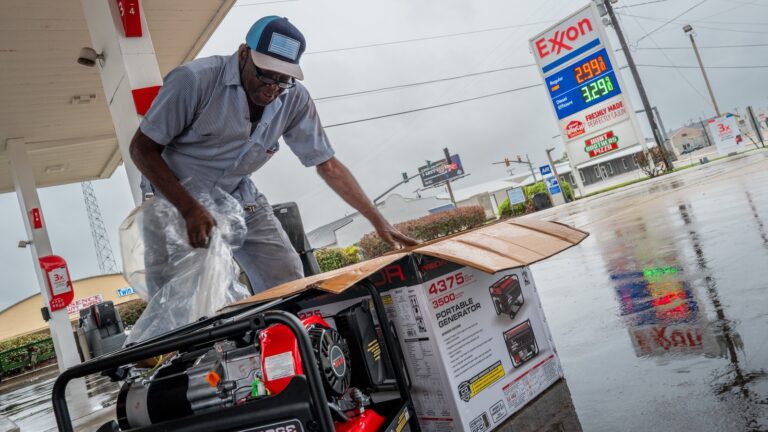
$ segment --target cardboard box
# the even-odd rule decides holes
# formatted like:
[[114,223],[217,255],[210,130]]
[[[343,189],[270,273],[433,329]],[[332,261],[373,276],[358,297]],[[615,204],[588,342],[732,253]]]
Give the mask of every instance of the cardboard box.
[[411,386],[411,393],[422,430],[428,431],[484,431],[493,429],[562,377],[560,365],[528,265],[578,244],[588,234],[555,222],[519,221],[502,222],[341,269],[282,285],[235,304],[245,304],[272,300],[310,289],[325,291],[302,305],[301,315],[331,315],[363,299],[365,291],[351,288],[364,279],[371,281],[379,290],[399,343]]

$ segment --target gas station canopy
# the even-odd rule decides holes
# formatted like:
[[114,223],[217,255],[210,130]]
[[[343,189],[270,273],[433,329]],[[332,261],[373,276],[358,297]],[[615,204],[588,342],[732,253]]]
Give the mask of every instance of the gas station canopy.
[[[0,194],[15,190],[5,143],[10,138],[23,137],[38,188],[110,177],[122,160],[113,123],[105,97],[98,67],[87,67],[77,63],[80,48],[91,46],[91,39],[83,10],[85,3],[78,0],[11,0],[4,3],[0,19]],[[236,0],[141,0],[142,6],[161,74],[165,76],[173,67],[194,59]]]

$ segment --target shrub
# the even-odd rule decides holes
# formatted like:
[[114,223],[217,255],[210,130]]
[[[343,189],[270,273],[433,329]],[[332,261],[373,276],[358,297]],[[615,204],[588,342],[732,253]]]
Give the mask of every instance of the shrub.
[[21,336],[16,337],[9,339],[0,342],[0,352],[6,351],[23,346],[27,345],[31,343],[46,339],[51,338],[50,331],[46,329],[37,332]]
[[319,265],[321,271],[324,272],[337,269],[359,262],[359,248],[353,245],[346,248],[325,248],[316,250],[314,253]]
[[120,304],[116,306],[121,317],[123,321],[124,326],[134,325],[137,320],[142,313],[146,309],[147,303],[143,300],[139,299]]
[[[406,235],[421,241],[427,241],[480,226],[485,223],[486,218],[483,208],[479,206],[463,207],[422,217],[394,225],[397,229]],[[377,257],[391,250],[390,246],[380,239],[376,232],[365,234],[359,243],[360,250],[366,259]]]
[[[533,196],[538,193],[547,193],[544,182],[540,181],[532,185],[526,186],[524,189],[525,202],[510,206],[510,202],[508,198],[503,201],[498,207],[498,213],[502,218],[520,215],[534,211],[532,200]],[[571,185],[567,181],[561,180],[560,185],[563,193],[567,200],[573,200],[573,193]]]

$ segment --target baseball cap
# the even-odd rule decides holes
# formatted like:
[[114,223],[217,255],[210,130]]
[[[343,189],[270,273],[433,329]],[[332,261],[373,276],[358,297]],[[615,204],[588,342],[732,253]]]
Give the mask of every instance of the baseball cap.
[[289,22],[287,18],[275,16],[268,16],[260,19],[253,24],[246,36],[246,44],[251,50],[251,54],[254,64],[259,68],[280,73],[301,80],[303,79],[303,73],[299,65],[300,58],[306,48],[305,39],[301,32]]

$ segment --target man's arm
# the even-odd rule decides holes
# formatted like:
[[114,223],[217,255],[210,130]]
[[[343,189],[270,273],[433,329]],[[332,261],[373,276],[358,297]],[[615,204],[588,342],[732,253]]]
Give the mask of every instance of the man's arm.
[[346,202],[358,211],[371,222],[379,236],[386,242],[395,248],[417,245],[417,241],[401,233],[390,224],[373,205],[365,194],[352,174],[338,159],[332,156],[329,160],[317,165],[317,172],[334,191]]
[[212,228],[216,225],[216,221],[205,208],[194,198],[184,188],[161,156],[163,146],[154,141],[138,129],[130,144],[130,153],[132,160],[145,177],[178,209],[185,220],[189,239],[191,247],[206,247],[208,243],[208,237]]

